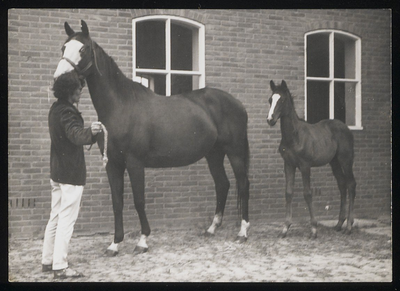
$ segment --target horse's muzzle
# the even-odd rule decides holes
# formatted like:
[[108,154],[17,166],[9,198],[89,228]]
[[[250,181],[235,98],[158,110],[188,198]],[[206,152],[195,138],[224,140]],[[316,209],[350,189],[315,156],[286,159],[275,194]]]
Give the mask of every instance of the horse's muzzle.
[[274,126],[275,125],[277,121],[276,120],[272,118],[273,119],[268,119],[267,117],[267,122],[270,126]]

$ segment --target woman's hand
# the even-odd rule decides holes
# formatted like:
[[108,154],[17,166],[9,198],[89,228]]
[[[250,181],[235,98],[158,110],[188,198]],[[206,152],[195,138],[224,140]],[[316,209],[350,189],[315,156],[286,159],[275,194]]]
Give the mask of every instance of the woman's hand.
[[97,135],[98,133],[102,131],[101,122],[93,122],[91,125],[91,131],[93,135]]

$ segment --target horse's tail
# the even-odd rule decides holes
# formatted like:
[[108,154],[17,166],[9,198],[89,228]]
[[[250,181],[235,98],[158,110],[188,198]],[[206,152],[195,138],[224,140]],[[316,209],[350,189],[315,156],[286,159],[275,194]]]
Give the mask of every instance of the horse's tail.
[[250,152],[248,139],[247,134],[247,129],[246,131],[244,143],[244,155],[245,175],[241,179],[245,179],[244,184],[244,192],[246,193],[242,193],[239,188],[239,182],[237,179],[237,204],[238,214],[239,218],[240,218],[242,207],[242,196],[243,194],[248,196],[249,194],[249,185],[248,176],[250,160]]

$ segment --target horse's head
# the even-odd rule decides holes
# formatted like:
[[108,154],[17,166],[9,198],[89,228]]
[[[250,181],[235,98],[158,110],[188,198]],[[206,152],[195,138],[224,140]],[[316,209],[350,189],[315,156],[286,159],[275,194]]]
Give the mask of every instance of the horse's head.
[[277,121],[280,117],[288,101],[289,103],[291,98],[291,97],[285,81],[283,80],[282,79],[281,85],[275,85],[275,84],[271,79],[270,83],[270,87],[272,91],[272,95],[269,99],[270,108],[267,119],[268,124],[272,126],[276,124]]
[[89,31],[87,25],[85,21],[81,20],[81,32],[76,32],[71,28],[67,22],[64,23],[65,30],[68,37],[62,48],[62,57],[58,64],[57,68],[54,74],[54,78],[56,78],[63,74],[70,72],[74,70],[79,74],[81,78],[84,78],[90,74],[91,70],[93,70],[93,62],[95,62],[94,53],[93,42],[89,35]]

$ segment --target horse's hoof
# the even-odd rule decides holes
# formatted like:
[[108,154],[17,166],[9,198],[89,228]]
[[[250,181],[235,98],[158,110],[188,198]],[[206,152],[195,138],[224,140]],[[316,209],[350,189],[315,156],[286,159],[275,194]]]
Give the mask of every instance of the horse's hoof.
[[341,231],[341,226],[336,225],[333,229],[338,232]]
[[287,232],[281,232],[278,234],[278,238],[285,238],[287,236]]
[[208,237],[213,237],[216,235],[213,233],[211,233],[207,231],[205,231],[204,234],[205,237],[210,238]]
[[146,253],[148,250],[148,248],[146,247],[136,246],[133,252],[134,254],[134,255]]
[[347,235],[349,235],[353,232],[351,231],[353,230],[349,229],[346,228],[343,233]]
[[310,233],[310,239],[314,239],[312,240],[317,239],[317,233]]
[[248,238],[244,236],[237,236],[235,240],[237,242],[240,244],[244,243],[246,242]]
[[114,251],[114,250],[107,249],[105,252],[105,255],[108,257],[113,257],[117,255],[118,253],[118,251]]

